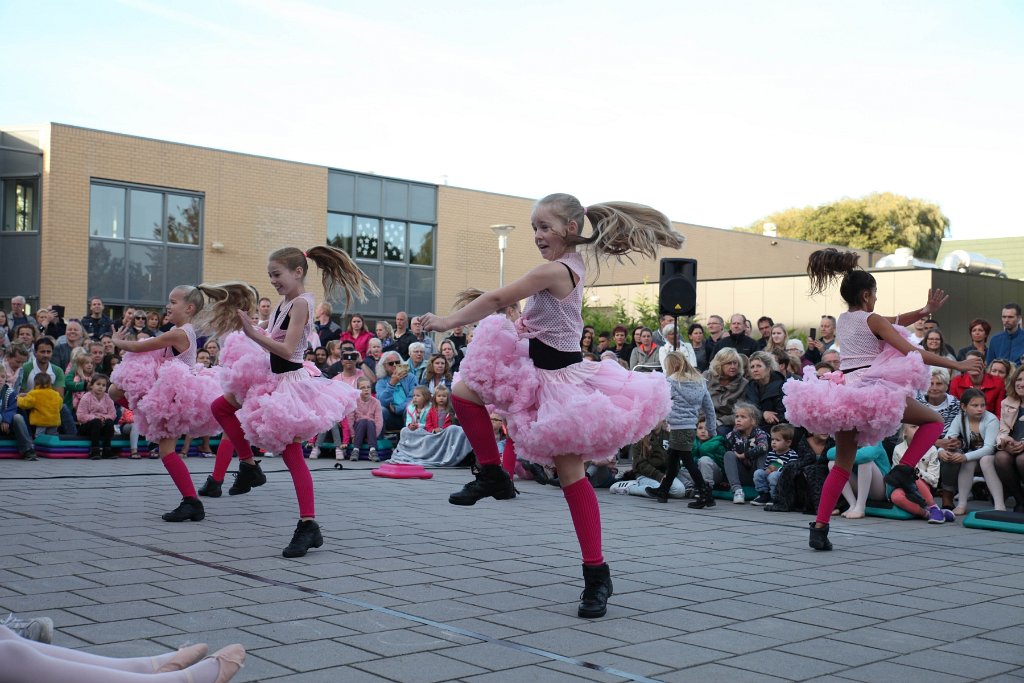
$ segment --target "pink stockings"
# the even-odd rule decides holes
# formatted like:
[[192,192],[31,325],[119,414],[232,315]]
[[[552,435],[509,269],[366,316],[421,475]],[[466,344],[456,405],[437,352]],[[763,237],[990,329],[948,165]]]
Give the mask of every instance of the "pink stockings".
[[492,464],[496,465],[501,463],[501,457],[497,448],[497,444],[491,424],[489,415],[485,407],[476,403],[461,398],[453,393],[451,397],[451,402],[460,423],[476,455],[477,463],[481,466]]
[[845,486],[849,481],[851,472],[840,468],[837,463],[830,471],[824,483],[819,502],[816,519],[818,523],[825,524],[829,523],[832,513]]
[[245,437],[244,432],[236,415],[238,409],[228,401],[226,397],[222,396],[211,403],[212,412],[216,420],[224,431],[224,435],[229,439],[229,445],[225,447],[223,439],[217,451],[213,475],[214,480],[222,482],[231,461],[232,445],[238,453],[240,460],[252,460],[250,446]]
[[915,468],[926,452],[932,447],[942,434],[944,427],[944,422],[930,422],[919,426],[917,431],[911,440],[905,453],[900,460],[900,464]]
[[175,452],[171,452],[161,458],[162,463],[170,475],[183,498],[195,498],[197,494],[193,484],[189,470],[179,454]]
[[299,513],[301,518],[315,518],[313,481],[302,451],[301,443],[291,443],[285,449],[282,457],[291,475],[299,504]]
[[[917,517],[926,517],[926,510],[917,504],[909,501],[904,490],[900,489],[894,489],[891,495],[891,500],[894,505],[907,512]],[[915,482],[918,491],[925,502],[927,507],[931,507],[935,504],[933,496],[929,487],[924,481],[919,479]]]
[[601,565],[605,563],[602,552],[602,536],[600,512],[596,494],[588,479],[585,477],[561,489],[568,505],[573,523],[583,556],[583,565]]

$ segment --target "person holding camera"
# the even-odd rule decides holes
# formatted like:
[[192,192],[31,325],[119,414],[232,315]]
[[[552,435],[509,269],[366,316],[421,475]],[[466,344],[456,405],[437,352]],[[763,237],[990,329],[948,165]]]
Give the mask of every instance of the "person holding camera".
[[398,352],[394,351],[388,351],[383,354],[377,365],[377,378],[376,393],[382,407],[385,429],[397,431],[405,426],[405,412],[412,397],[413,391],[416,385],[416,379],[410,372],[409,366],[403,362]]

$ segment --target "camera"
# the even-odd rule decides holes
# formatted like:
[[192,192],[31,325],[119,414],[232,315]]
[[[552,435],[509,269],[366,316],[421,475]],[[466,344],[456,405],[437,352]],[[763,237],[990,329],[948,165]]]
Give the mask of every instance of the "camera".
[[341,354],[341,359],[347,361],[354,361],[358,360],[358,353],[354,352],[347,352]]

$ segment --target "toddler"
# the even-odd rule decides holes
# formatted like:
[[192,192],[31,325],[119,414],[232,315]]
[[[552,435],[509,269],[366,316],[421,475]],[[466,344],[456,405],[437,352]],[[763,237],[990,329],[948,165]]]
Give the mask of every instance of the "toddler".
[[109,381],[105,375],[96,374],[89,380],[88,391],[84,392],[78,402],[77,413],[80,434],[89,436],[91,442],[90,459],[111,458],[115,457],[111,444],[116,416],[115,405],[107,393]]
[[[353,435],[351,446],[351,458],[358,461],[360,448],[365,443],[368,447],[370,462],[375,462],[379,459],[376,451],[377,437],[383,428],[383,416],[381,404],[377,398],[372,395],[372,385],[369,379],[363,377],[358,380],[357,385],[360,395],[355,408],[346,418],[349,425],[349,430]],[[348,448],[344,456],[349,457]],[[336,458],[344,457],[340,452]]]
[[753,484],[753,472],[761,469],[769,450],[769,436],[757,426],[761,420],[761,410],[750,403],[739,402],[734,409],[735,419],[734,428],[726,436],[728,450],[723,458],[725,474],[733,494],[733,502],[739,504],[746,503],[743,484]]
[[795,432],[791,424],[778,424],[772,427],[770,440],[771,450],[766,459],[764,467],[755,471],[753,477],[755,489],[759,495],[750,503],[754,505],[764,505],[775,500],[776,489],[781,473],[782,467],[789,462],[797,459],[797,452],[792,448]]
[[[903,489],[893,489],[890,498],[893,505],[933,524],[939,524],[955,521],[955,514],[950,510],[941,509],[934,501],[932,487],[938,486],[940,475],[939,451],[932,445],[924,454],[916,467],[918,478],[915,483],[918,490],[925,503],[924,507],[909,500]],[[898,465],[906,453],[910,443],[917,432],[919,426],[911,424],[903,424],[903,440],[895,447],[892,458],[893,466]]]
[[33,435],[40,427],[45,434],[57,434],[60,423],[60,414],[63,403],[63,398],[52,386],[53,381],[50,375],[44,372],[38,372],[34,378],[34,388],[26,394],[19,396],[17,400],[18,408],[29,412],[29,424]]

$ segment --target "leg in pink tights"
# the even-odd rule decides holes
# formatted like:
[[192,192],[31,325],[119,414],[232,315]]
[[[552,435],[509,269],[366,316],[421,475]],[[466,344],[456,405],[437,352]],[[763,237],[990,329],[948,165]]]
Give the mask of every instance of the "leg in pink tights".
[[313,481],[302,451],[301,444],[297,443],[291,443],[284,450],[283,459],[291,475],[299,504],[300,520],[313,519],[315,515]]
[[[236,415],[238,409],[223,396],[214,401],[211,405],[212,413],[237,452],[240,460],[252,464],[253,458],[249,444],[246,439],[240,423]],[[213,478],[221,483],[231,461],[231,450],[223,449],[219,447],[217,452]],[[220,479],[216,478],[219,471],[221,474]]]
[[506,438],[505,445],[503,450],[501,453],[501,463],[502,467],[508,474],[511,479],[514,476],[516,460],[516,454],[514,441],[510,438]]
[[562,491],[568,505],[582,553],[584,565],[596,566],[604,564],[602,549],[602,535],[599,505],[595,492],[589,481],[585,476],[568,486],[563,486]]
[[[45,656],[115,670],[145,674],[154,674],[160,667],[169,662],[177,656],[179,652],[170,652],[151,657],[123,658],[111,658],[29,640],[23,639],[6,627],[0,625],[0,641],[13,640],[23,643]],[[206,652],[203,645],[202,652],[198,653],[197,658],[202,656]]]
[[228,436],[224,435],[219,444],[216,452],[214,468],[212,475],[213,479],[218,482],[223,482],[234,453],[234,447]]
[[451,402],[460,423],[476,455],[477,463],[481,466],[492,464],[497,465],[501,463],[501,457],[498,451],[488,412],[484,406],[462,398],[452,392]]
[[919,462],[926,452],[934,445],[936,440],[941,436],[944,428],[944,424],[941,420],[937,422],[930,422],[920,425],[908,446],[907,450],[900,460],[900,465],[906,465],[912,468],[916,467]]
[[[894,489],[891,495],[891,502],[897,507],[917,517],[927,518],[927,514],[926,509],[908,500],[905,492],[901,489]],[[929,507],[935,503],[928,486],[918,479],[917,484],[918,490],[926,502],[926,506]]]
[[[179,454],[173,451],[161,456],[161,460],[166,470],[167,470],[183,498],[196,498],[196,491],[189,471]],[[161,450],[164,446],[164,442],[161,440]]]

